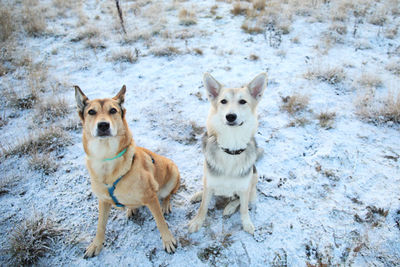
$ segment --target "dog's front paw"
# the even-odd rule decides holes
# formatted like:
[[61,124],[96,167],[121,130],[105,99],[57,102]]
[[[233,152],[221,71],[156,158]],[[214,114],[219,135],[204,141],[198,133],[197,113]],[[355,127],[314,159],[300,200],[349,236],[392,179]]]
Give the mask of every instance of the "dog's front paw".
[[87,248],[84,255],[85,260],[86,258],[90,258],[96,256],[100,253],[101,250],[103,245],[102,244],[97,244],[96,242],[92,242]]
[[253,224],[251,223],[253,222],[248,221],[250,222],[243,222],[243,227],[244,231],[248,232],[249,234],[254,235],[255,228]]
[[188,227],[189,233],[197,232],[202,226],[204,220],[200,219],[199,220],[196,216],[189,224]]
[[177,242],[170,232],[167,236],[162,237],[163,247],[166,252],[171,254],[175,252],[177,246]]

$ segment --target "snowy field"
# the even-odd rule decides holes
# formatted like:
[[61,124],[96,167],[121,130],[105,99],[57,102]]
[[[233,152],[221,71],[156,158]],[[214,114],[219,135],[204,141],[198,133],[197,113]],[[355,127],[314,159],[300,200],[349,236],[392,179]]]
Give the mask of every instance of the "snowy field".
[[[0,58],[0,202],[0,265],[81,266],[400,266],[400,96],[400,4],[399,0],[363,1],[340,0],[324,1],[317,0],[191,1],[120,1],[126,34],[122,28],[115,1],[1,0],[0,5],[1,19]],[[89,98],[113,97],[125,83],[127,87],[126,99],[127,119],[137,144],[170,158],[179,166],[183,185],[172,200],[173,212],[165,218],[179,245],[173,256],[164,252],[155,222],[147,209],[143,207],[134,219],[128,220],[122,210],[113,209],[108,221],[104,246],[99,256],[83,260],[83,252],[95,235],[98,214],[96,197],[92,194],[81,140],[81,126],[76,112],[73,85],[79,85]],[[257,188],[258,200],[251,208],[250,215],[256,228],[254,237],[243,231],[238,212],[227,218],[223,217],[224,199],[213,199],[204,226],[196,233],[188,235],[187,224],[199,209],[199,203],[191,204],[189,200],[202,186],[203,157],[200,144],[209,107],[202,81],[203,72],[209,72],[225,86],[240,86],[249,82],[260,72],[268,72],[268,86],[258,108],[260,126],[256,139],[266,154],[256,165],[260,176]]]

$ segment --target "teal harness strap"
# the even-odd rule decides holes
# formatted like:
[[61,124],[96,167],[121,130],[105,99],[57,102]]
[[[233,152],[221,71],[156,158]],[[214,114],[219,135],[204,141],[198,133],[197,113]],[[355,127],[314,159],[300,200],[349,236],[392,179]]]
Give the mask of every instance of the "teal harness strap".
[[[125,176],[123,175],[122,175],[115,181],[114,181],[112,185],[107,185],[109,194],[114,203],[117,207],[125,207],[125,205],[119,202],[116,197],[115,198],[114,192],[116,188],[116,186],[120,180]],[[133,155],[132,161],[132,165],[135,157],[135,155]],[[126,148],[125,151],[123,151],[125,154]]]
[[114,157],[112,158],[108,158],[102,160],[104,161],[110,161],[118,158],[124,155],[124,154],[127,150],[127,148],[126,148],[123,150],[118,154]]

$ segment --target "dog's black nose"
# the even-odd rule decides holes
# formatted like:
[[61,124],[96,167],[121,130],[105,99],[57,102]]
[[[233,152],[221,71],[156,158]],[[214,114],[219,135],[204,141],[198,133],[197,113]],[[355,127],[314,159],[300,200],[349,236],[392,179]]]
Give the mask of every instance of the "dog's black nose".
[[98,124],[98,129],[103,132],[107,131],[108,129],[109,131],[110,125],[108,122],[101,122],[99,123]]
[[234,122],[236,120],[237,116],[236,114],[227,114],[226,117],[227,121],[230,122]]

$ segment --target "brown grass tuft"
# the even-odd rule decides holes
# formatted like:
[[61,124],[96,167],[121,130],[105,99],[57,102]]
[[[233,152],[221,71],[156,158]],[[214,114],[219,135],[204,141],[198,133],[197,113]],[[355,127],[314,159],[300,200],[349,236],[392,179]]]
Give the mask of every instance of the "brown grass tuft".
[[14,19],[10,11],[6,9],[6,7],[4,5],[0,4],[0,41],[5,41],[11,36],[15,29],[15,24]]
[[287,112],[291,115],[293,115],[300,112],[305,110],[307,108],[309,101],[309,97],[307,96],[296,93],[291,96],[282,97],[282,102],[281,109]]
[[370,72],[372,73],[363,73],[358,80],[358,82],[361,86],[371,88],[377,88],[383,86],[383,82],[380,76],[377,74]]
[[356,109],[356,114],[362,119],[368,122],[376,124],[389,122],[399,124],[400,122],[400,92],[398,89],[393,91],[388,92],[387,96],[378,98],[375,93],[375,89],[372,88],[365,90],[358,97],[355,103]]
[[112,53],[110,60],[111,61],[118,62],[122,62],[133,63],[137,62],[139,55],[139,50],[137,49],[133,50],[129,48],[124,48],[126,49],[121,49]]
[[60,117],[64,117],[71,112],[71,110],[68,103],[65,98],[50,98],[42,100],[37,104],[36,109],[37,118],[41,118],[41,122],[54,122],[60,118]]
[[32,218],[25,220],[13,230],[9,240],[9,246],[6,251],[11,255],[13,263],[17,265],[30,265],[35,263],[42,256],[51,251],[50,247],[53,245],[62,234],[62,230],[51,219],[45,218],[40,214],[35,214]]
[[42,172],[46,175],[53,173],[57,170],[58,166],[58,164],[57,163],[49,153],[45,153],[43,154],[34,152],[34,153],[30,155],[28,162],[31,169]]
[[253,34],[259,34],[264,32],[265,30],[265,28],[262,23],[258,20],[250,19],[252,20],[246,19],[242,25],[241,27],[246,33]]
[[319,80],[323,82],[326,82],[332,85],[336,85],[336,84],[340,83],[346,79],[345,71],[340,67],[328,67],[315,66],[313,67],[308,69],[306,73],[304,75],[305,78],[311,80]]
[[46,20],[45,22],[45,17],[43,16],[42,11],[37,8],[38,4],[38,0],[27,0],[23,2],[22,19],[22,23],[25,30],[28,35],[36,37],[44,34],[47,27]]
[[166,46],[168,47],[164,47],[156,48],[149,52],[155,56],[160,57],[170,57],[182,54],[182,52],[176,47],[170,46]]
[[322,112],[317,115],[317,119],[319,120],[319,125],[323,128],[328,129],[332,128],[332,126],[336,117],[336,112],[331,112],[325,111],[327,112]]
[[7,157],[13,155],[23,155],[36,152],[43,153],[49,153],[55,151],[68,145],[71,143],[71,139],[67,132],[66,132],[60,128],[52,127],[43,130],[38,130],[32,133],[28,136],[19,140],[13,145],[9,145],[3,149],[3,156]]
[[234,3],[231,12],[234,15],[244,15],[248,13],[251,7],[249,3],[244,1],[238,1]]
[[191,11],[187,9],[184,8],[180,10],[179,15],[178,14],[179,20],[181,25],[189,26],[192,25],[197,24],[197,22],[196,15],[194,11]]

